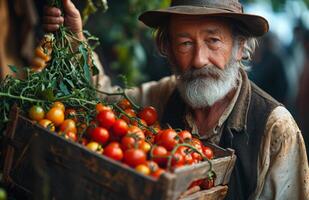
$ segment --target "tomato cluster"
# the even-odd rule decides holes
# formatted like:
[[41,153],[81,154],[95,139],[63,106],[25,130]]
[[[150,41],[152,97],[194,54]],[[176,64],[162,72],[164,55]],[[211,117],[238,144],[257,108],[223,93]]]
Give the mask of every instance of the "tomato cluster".
[[64,136],[64,137],[73,141],[77,141],[78,139],[77,134],[78,128],[76,115],[77,117],[77,112],[73,109],[66,109],[63,103],[57,101],[52,104],[50,109],[45,113],[44,108],[38,105],[33,105],[29,110],[28,114],[29,118],[33,120],[38,122],[38,124],[54,132],[56,131],[59,135]]
[[[193,137],[189,131],[185,130],[177,131],[171,127],[167,128],[161,128],[158,121],[158,115],[156,109],[150,106],[138,109],[134,108],[128,100],[124,98],[116,104],[109,106],[98,103],[95,108],[96,113],[93,119],[87,126],[81,129],[86,130],[79,135],[79,127],[75,125],[76,119],[76,114],[74,109],[66,109],[60,102],[56,102],[46,114],[42,113],[43,111],[36,106],[32,107],[29,112],[30,118],[37,121],[42,125],[54,131],[56,128],[50,126],[56,126],[58,133],[61,133],[69,139],[77,141],[76,133],[78,134],[79,142],[90,150],[103,155],[112,159],[123,163],[128,166],[145,175],[149,175],[154,177],[158,177],[167,170],[171,170],[186,165],[191,165],[202,161],[206,159],[213,159],[214,155],[212,149],[206,146],[198,139]],[[42,120],[49,120],[47,125],[42,123]],[[66,119],[65,115],[71,119]]]

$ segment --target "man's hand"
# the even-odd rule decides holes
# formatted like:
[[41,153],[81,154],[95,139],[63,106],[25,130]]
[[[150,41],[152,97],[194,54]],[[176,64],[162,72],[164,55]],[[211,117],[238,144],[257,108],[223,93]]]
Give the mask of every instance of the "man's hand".
[[45,7],[44,12],[43,23],[44,30],[47,32],[53,32],[58,30],[60,25],[64,23],[67,28],[73,33],[76,34],[79,39],[83,40],[84,38],[82,31],[82,22],[80,13],[73,3],[69,0],[63,0],[64,13],[64,17],[63,17],[61,12],[59,8],[53,7]]

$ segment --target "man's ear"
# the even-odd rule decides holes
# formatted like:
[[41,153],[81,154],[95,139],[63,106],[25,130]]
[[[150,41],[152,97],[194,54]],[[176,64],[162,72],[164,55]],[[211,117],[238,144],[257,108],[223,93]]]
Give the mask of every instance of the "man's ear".
[[245,40],[241,38],[241,39],[238,40],[239,45],[238,43],[238,48],[236,57],[237,61],[241,61],[244,55],[243,54],[244,47],[245,43]]

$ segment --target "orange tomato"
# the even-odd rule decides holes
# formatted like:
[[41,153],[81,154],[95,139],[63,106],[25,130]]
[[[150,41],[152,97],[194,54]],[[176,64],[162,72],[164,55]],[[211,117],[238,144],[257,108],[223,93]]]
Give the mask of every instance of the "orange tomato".
[[141,164],[137,166],[136,165],[135,170],[142,174],[147,175],[149,175],[151,172],[150,168],[146,165],[145,164]]
[[51,121],[47,119],[43,119],[39,121],[39,124],[44,127],[50,130],[51,131],[55,131],[55,127],[52,121]]
[[97,105],[96,103],[96,109],[97,113],[98,113],[105,110],[110,110],[112,109],[108,106],[103,105],[102,103],[98,103]]
[[63,103],[59,101],[55,101],[52,105],[52,109],[53,107],[57,107],[61,109],[62,111],[63,109],[63,113],[65,111],[65,107]]
[[64,112],[61,108],[57,107],[53,107],[47,112],[46,117],[47,119],[53,122],[55,126],[58,126],[62,124],[64,120]]
[[64,132],[65,133],[70,132],[77,133],[77,130],[75,121],[71,119],[66,119],[62,122],[64,123],[61,123],[60,127],[60,131]]
[[40,58],[44,60],[44,61],[48,61],[52,58],[47,54],[45,53],[43,48],[39,46],[39,48],[38,46],[35,50],[35,55]]

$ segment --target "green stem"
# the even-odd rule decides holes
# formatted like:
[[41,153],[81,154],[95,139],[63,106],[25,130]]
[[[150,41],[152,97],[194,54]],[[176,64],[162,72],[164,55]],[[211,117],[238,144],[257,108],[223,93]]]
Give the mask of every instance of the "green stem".
[[48,101],[36,99],[22,96],[16,96],[8,93],[4,93],[0,92],[0,96],[5,97],[7,97],[20,100],[32,102],[38,102],[45,103]]

